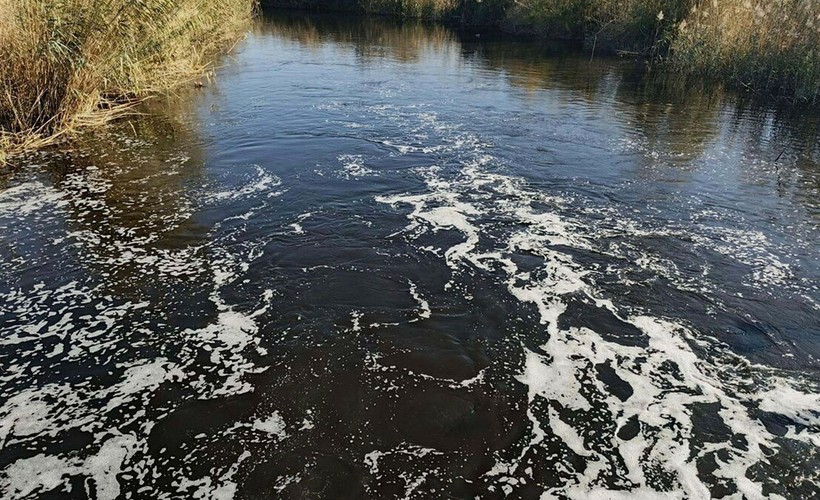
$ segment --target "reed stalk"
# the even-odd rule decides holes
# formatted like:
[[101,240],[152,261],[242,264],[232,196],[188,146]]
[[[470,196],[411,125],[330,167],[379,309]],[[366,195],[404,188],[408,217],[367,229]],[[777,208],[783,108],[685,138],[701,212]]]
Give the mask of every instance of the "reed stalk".
[[8,152],[42,146],[58,141],[82,128],[100,125],[131,110],[135,104],[155,94],[169,91],[201,75],[208,69],[212,54],[232,46],[245,29],[255,10],[256,0],[0,0],[0,151]]

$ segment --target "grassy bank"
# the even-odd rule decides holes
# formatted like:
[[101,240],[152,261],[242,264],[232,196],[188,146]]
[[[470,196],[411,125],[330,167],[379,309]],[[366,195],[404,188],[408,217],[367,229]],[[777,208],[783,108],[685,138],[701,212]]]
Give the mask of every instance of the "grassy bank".
[[820,3],[816,0],[801,0],[755,1],[725,0],[720,2],[697,2],[682,21],[675,26],[671,42],[672,56],[669,61],[678,69],[723,79],[742,87],[788,98],[800,102],[820,103]]
[[[82,127],[99,124],[116,117],[147,96],[166,92],[202,74],[212,53],[229,48],[246,27],[258,0],[0,0],[0,153],[51,143]],[[511,32],[584,41],[593,54],[628,50],[662,62],[672,70],[701,75],[758,92],[764,92],[797,102],[820,103],[820,2],[813,0],[602,0],[262,0],[275,6],[354,11],[439,20],[468,25],[494,25]]]
[[797,102],[820,103],[820,3],[816,0],[569,0],[266,0],[269,5],[332,10],[346,10],[440,20],[470,25],[493,25],[510,32],[551,38],[581,40],[595,54],[623,52],[635,53],[656,61],[663,61],[670,70],[702,75],[739,87]]
[[256,0],[0,0],[0,151],[10,151],[48,144],[82,127],[103,123],[119,115],[144,98],[156,93],[168,91],[202,74],[213,52],[229,48],[246,27],[254,12]]

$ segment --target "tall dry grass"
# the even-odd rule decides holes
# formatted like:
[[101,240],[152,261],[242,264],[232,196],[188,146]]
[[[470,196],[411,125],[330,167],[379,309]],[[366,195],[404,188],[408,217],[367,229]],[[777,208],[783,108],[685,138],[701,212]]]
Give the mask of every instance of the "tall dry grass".
[[516,30],[534,32],[551,37],[583,39],[591,46],[610,51],[623,50],[638,52],[668,61],[674,69],[685,73],[706,75],[755,91],[802,102],[820,102],[820,1],[816,0],[517,0],[508,10],[506,23]]
[[360,0],[359,4],[364,11],[373,13],[397,15],[401,17],[424,19],[445,19],[456,11],[459,5],[459,0]]
[[749,89],[789,97],[798,101],[820,102],[820,0],[701,0],[696,3],[683,21],[678,26],[672,44],[672,63],[683,71],[701,73],[726,80]]
[[80,127],[104,122],[118,115],[151,94],[170,90],[207,69],[209,55],[230,45],[244,29],[254,12],[256,0],[0,0],[0,150],[18,149],[51,142]]
[[509,22],[520,29],[532,31],[551,37],[578,39],[583,38],[590,42],[597,42],[602,48],[623,49],[645,51],[662,43],[669,28],[682,18],[692,0],[517,0],[508,12]]

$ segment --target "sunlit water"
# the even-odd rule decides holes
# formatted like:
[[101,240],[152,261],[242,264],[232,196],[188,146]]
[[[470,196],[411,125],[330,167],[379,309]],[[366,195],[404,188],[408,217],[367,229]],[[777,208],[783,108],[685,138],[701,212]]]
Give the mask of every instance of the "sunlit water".
[[632,61],[590,59],[588,54],[423,26],[274,14],[262,20],[204,88],[149,107],[150,112],[58,151],[19,160],[0,181],[0,484],[2,497],[143,498],[705,498],[813,498],[820,494],[820,158],[816,116],[746,102],[736,95],[702,91],[676,79],[652,82]]

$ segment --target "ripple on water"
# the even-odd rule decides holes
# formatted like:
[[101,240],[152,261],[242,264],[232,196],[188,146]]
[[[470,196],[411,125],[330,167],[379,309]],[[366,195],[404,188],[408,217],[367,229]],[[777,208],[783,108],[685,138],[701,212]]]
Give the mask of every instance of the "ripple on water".
[[[309,115],[283,116],[284,128],[310,125],[289,135],[310,138],[316,152],[294,139],[289,156],[272,146],[248,163],[198,165],[197,155],[154,151],[154,143],[122,136],[114,146],[138,151],[136,161],[77,166],[52,178],[32,167],[0,193],[0,322],[0,488],[10,499],[69,492],[99,498],[211,498],[301,496],[420,498],[453,497],[595,498],[810,497],[820,489],[820,386],[804,369],[813,361],[790,338],[748,311],[750,302],[796,303],[807,316],[817,315],[817,288],[801,265],[817,253],[809,231],[782,242],[730,207],[730,196],[708,205],[701,196],[668,195],[686,214],[672,213],[614,181],[604,187],[542,172],[558,163],[554,145],[585,144],[619,168],[642,166],[638,182],[679,178],[731,157],[726,150],[709,151],[700,163],[674,171],[691,156],[635,133],[613,150],[591,122],[553,124],[533,100],[502,119],[491,105],[473,113],[399,99],[411,86],[379,80],[341,100],[333,83],[305,90],[322,96]],[[550,141],[537,168],[521,164],[515,141],[536,132]],[[793,365],[751,361],[735,352],[742,341],[800,359]],[[481,68],[469,74],[478,89],[517,95],[497,72]],[[328,55],[292,47],[279,37],[272,46],[295,65]],[[249,116],[227,104],[214,119],[232,123]],[[574,95],[561,116],[576,121],[585,101]],[[742,340],[714,334],[731,323]],[[495,133],[511,144],[492,144]],[[260,132],[246,123],[240,134]]]

